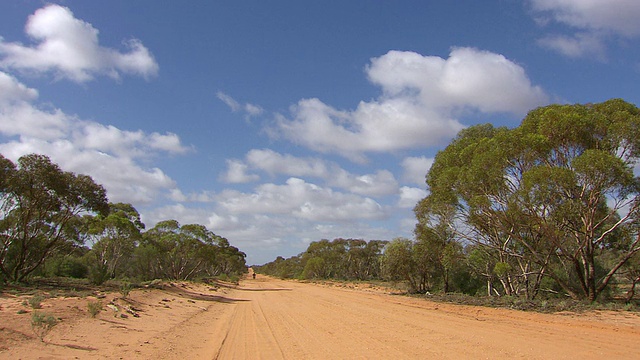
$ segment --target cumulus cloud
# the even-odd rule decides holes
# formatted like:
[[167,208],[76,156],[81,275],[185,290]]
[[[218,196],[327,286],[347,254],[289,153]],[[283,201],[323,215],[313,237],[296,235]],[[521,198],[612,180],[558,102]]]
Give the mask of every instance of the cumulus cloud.
[[259,180],[259,176],[254,174],[248,174],[248,166],[241,161],[231,159],[233,160],[227,160],[227,171],[220,176],[220,180],[227,183],[246,183],[255,181]]
[[75,126],[72,132],[75,144],[88,149],[93,149],[98,151],[112,153],[119,156],[136,157],[143,157],[149,155],[149,150],[162,151],[174,154],[183,154],[190,150],[181,144],[178,136],[172,133],[160,134],[155,132],[148,134],[141,130],[135,131],[128,131],[119,129],[113,126],[84,121],[86,122],[77,122],[82,126]]
[[250,174],[250,171],[261,171],[273,177],[280,175],[291,177],[311,177],[324,180],[327,186],[340,188],[356,194],[367,196],[382,196],[398,193],[398,183],[393,174],[386,170],[379,170],[372,174],[354,174],[340,167],[337,163],[314,157],[298,157],[288,154],[282,154],[270,149],[252,149],[246,155],[245,160],[227,160],[227,171],[220,177],[228,182],[237,183],[243,183],[258,180],[259,176],[255,174]]
[[286,214],[298,218],[315,221],[350,221],[358,219],[379,219],[385,216],[383,207],[371,198],[338,192],[310,183],[298,178],[290,178],[282,185],[268,183],[258,186],[253,193],[243,193],[231,190],[224,191],[219,197],[219,205],[231,214]]
[[355,110],[347,111],[336,109],[318,99],[303,99],[291,108],[291,119],[280,115],[269,132],[273,136],[279,136],[319,152],[338,154],[357,162],[365,162],[365,152],[383,152],[441,145],[463,128],[456,115],[468,110],[487,113],[502,112],[522,115],[532,108],[547,102],[549,98],[540,87],[533,86],[522,67],[501,55],[471,48],[454,48],[447,59],[434,56],[424,56],[413,52],[391,51],[381,57],[372,59],[366,70],[369,80],[382,88],[382,96],[370,102],[361,102]]
[[192,149],[182,145],[178,136],[171,133],[162,134],[123,130],[115,127],[81,119],[65,113],[59,109],[44,109],[37,106],[37,91],[27,87],[5,73],[0,72],[0,87],[4,90],[0,99],[0,135],[8,139],[0,145],[0,152],[14,161],[23,155],[31,153],[45,154],[66,170],[90,175],[107,189],[110,201],[116,202],[121,201],[141,204],[154,201],[159,191],[174,188],[176,183],[159,168],[141,166],[140,160],[147,160],[154,156],[162,154],[181,155]]
[[541,45],[557,51],[567,56],[574,57],[593,55],[603,58],[607,40],[612,37],[619,36],[626,38],[633,38],[640,35],[640,24],[637,20],[640,15],[640,2],[633,0],[532,0],[532,6],[538,17],[544,19],[539,23],[547,23],[551,20],[569,27],[574,32],[568,35],[560,34],[554,34],[546,36],[539,41]]
[[251,149],[246,156],[246,160],[253,168],[261,170],[271,175],[283,174],[291,176],[311,176],[321,178],[325,178],[333,171],[329,168],[335,167],[324,160],[317,158],[302,158],[287,154],[281,154],[269,149]]
[[405,180],[415,184],[421,185],[425,185],[425,178],[430,168],[433,164],[435,158],[419,157],[408,157],[403,160],[401,164],[403,168],[404,172],[403,177]]
[[38,97],[38,91],[28,87],[21,83],[14,77],[4,72],[0,71],[0,104],[6,105],[11,103],[22,102],[28,102],[34,100]]
[[85,82],[93,79],[95,75],[107,75],[113,78],[119,78],[121,73],[139,75],[145,78],[149,78],[157,74],[159,67],[153,56],[140,40],[134,39],[123,42],[128,52],[121,52],[117,50],[101,46],[98,39],[99,31],[90,24],[74,17],[70,9],[57,5],[48,5],[36,11],[28,19],[25,28],[26,34],[35,42],[31,46],[13,42],[7,42],[0,37],[0,68],[9,69],[38,74],[47,73],[52,73],[59,78],[67,78],[76,82]]
[[403,186],[400,190],[400,194],[397,206],[400,208],[413,208],[419,201],[427,196],[427,191],[423,189],[412,187]]

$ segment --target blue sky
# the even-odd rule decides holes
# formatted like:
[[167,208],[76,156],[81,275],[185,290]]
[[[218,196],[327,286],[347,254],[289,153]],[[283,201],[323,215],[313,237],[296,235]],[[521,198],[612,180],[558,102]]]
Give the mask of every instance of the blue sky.
[[250,265],[301,253],[311,241],[336,238],[391,239],[399,236],[412,237],[414,222],[412,206],[427,194],[424,179],[434,156],[465,126],[489,122],[514,128],[532,108],[553,103],[589,103],[618,97],[640,105],[638,86],[640,75],[640,4],[637,0],[355,1],[58,1],[23,0],[0,2],[0,153],[13,160],[26,153],[44,153],[65,170],[88,174],[106,187],[111,202],[129,202],[139,210],[148,228],[164,219],[203,224],[247,253]]

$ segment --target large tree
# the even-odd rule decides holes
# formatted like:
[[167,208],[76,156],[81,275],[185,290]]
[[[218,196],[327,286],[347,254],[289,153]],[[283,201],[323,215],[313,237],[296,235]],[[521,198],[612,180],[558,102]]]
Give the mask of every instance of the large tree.
[[139,212],[130,204],[118,203],[109,205],[110,211],[107,216],[101,215],[85,218],[88,224],[88,234],[92,242],[91,250],[89,254],[91,270],[91,277],[94,282],[100,283],[109,278],[115,278],[124,271],[123,267],[130,262],[137,243],[141,238],[141,232],[146,226],[141,222]]
[[46,156],[33,154],[20,157],[17,166],[0,154],[0,271],[5,279],[13,281],[22,281],[42,264],[51,255],[73,242],[81,242],[83,238],[79,236],[80,216],[84,214],[108,213],[108,204],[105,189],[94,182],[91,177],[63,171]]
[[[437,155],[433,166],[427,175],[427,182],[430,192],[427,203],[437,210],[445,204],[456,208],[455,220],[449,223],[460,239],[484,246],[494,262],[493,273],[501,282],[506,293],[517,294],[524,291],[535,296],[543,275],[551,277],[572,297],[595,300],[609,284],[617,270],[640,251],[640,238],[632,225],[637,217],[639,185],[633,170],[640,154],[640,112],[634,105],[616,99],[599,104],[577,105],[555,105],[539,108],[529,113],[518,128],[510,129],[481,125],[463,130],[451,144]],[[433,211],[418,211],[418,217],[434,217]],[[601,259],[606,252],[609,258],[606,262]],[[611,249],[617,254],[612,258]]]

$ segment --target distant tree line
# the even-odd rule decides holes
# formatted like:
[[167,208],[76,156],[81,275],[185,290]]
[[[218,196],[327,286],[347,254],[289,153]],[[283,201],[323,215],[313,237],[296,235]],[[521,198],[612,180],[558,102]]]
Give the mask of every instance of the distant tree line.
[[46,156],[34,154],[23,156],[15,164],[0,154],[0,282],[22,282],[33,276],[58,276],[88,278],[94,283],[100,284],[107,280],[122,278],[142,280],[163,279],[187,280],[218,276],[234,277],[246,272],[245,254],[229,244],[228,240],[215,234],[202,225],[195,224],[181,225],[175,220],[162,221],[147,232],[136,209],[130,204],[108,202],[105,189],[90,177],[63,171]]
[[[414,210],[417,220],[414,240],[398,238],[381,247],[382,242],[376,242],[366,264],[375,267],[367,271],[368,277],[405,281],[413,292],[439,291],[533,298],[544,296],[565,296],[592,301],[610,295],[613,285],[620,284],[630,301],[640,280],[640,181],[637,175],[640,155],[640,109],[618,98],[601,103],[581,105],[552,105],[532,110],[518,127],[512,129],[484,124],[463,129],[446,148],[438,153],[426,177],[429,194],[417,204]],[[324,240],[311,244],[305,253],[288,259],[279,258],[261,267],[259,271],[283,277],[360,279],[353,269],[355,258],[349,240],[338,239],[331,242]],[[368,248],[361,243],[355,249]]]
[[253,266],[254,271],[283,278],[314,279],[372,280],[380,278],[380,258],[387,241],[373,240],[367,241],[360,239],[345,239],[339,238],[332,241],[325,239],[310,243],[306,251],[301,254],[285,259],[279,256],[275,261],[259,266]]

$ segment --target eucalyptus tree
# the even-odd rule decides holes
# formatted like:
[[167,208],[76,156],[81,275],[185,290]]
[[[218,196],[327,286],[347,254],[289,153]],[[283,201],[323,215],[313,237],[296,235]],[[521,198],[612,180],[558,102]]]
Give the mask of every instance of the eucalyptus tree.
[[109,205],[110,212],[107,216],[101,215],[87,218],[88,224],[88,236],[92,241],[92,247],[88,255],[92,273],[91,277],[94,282],[100,283],[109,278],[115,278],[125,271],[124,264],[129,264],[136,247],[141,238],[141,232],[146,227],[141,221],[139,212],[130,204],[118,203]]
[[20,157],[16,165],[0,154],[0,271],[5,279],[13,281],[22,281],[42,265],[46,259],[59,250],[68,247],[70,243],[79,243],[83,241],[80,217],[85,214],[108,214],[108,204],[105,189],[94,182],[91,177],[63,171],[47,157],[43,155],[31,154]]
[[436,264],[432,261],[429,246],[426,242],[415,241],[405,238],[396,238],[387,244],[381,259],[381,269],[384,278],[393,281],[403,281],[407,283],[411,292],[418,293],[425,293],[431,290],[434,283],[434,276],[436,272]]
[[[621,242],[621,231],[634,228],[630,225],[637,220],[639,186],[633,170],[640,154],[640,111],[633,105],[617,99],[598,104],[580,105],[553,105],[532,110],[516,129],[495,128],[490,125],[482,125],[463,130],[451,144],[437,155],[433,166],[427,175],[430,202],[452,206],[456,209],[455,220],[449,223],[460,239],[486,247],[495,262],[493,273],[499,278],[506,294],[516,294],[525,291],[529,297],[536,296],[543,275],[551,277],[572,297],[595,300],[611,281],[617,270],[640,251],[640,239],[636,231]],[[617,255],[605,265],[599,258],[614,247]],[[417,217],[431,217],[434,213],[422,211]]]
[[228,240],[215,234],[203,225],[195,224],[180,225],[176,220],[166,220],[160,222],[144,233],[140,245],[136,250],[136,258],[137,268],[141,276],[148,278],[164,278],[184,280],[189,280],[199,276],[212,276],[222,274],[240,274],[246,271],[245,254],[229,244]]
[[205,260],[201,255],[203,249],[205,245],[210,239],[206,238],[208,234],[206,230],[196,225],[185,225],[181,227],[179,223],[175,220],[166,220],[160,222],[148,231],[144,233],[144,244],[152,248],[155,255],[155,259],[149,259],[155,263],[151,266],[157,277],[180,280],[186,280],[190,279],[200,270]]

